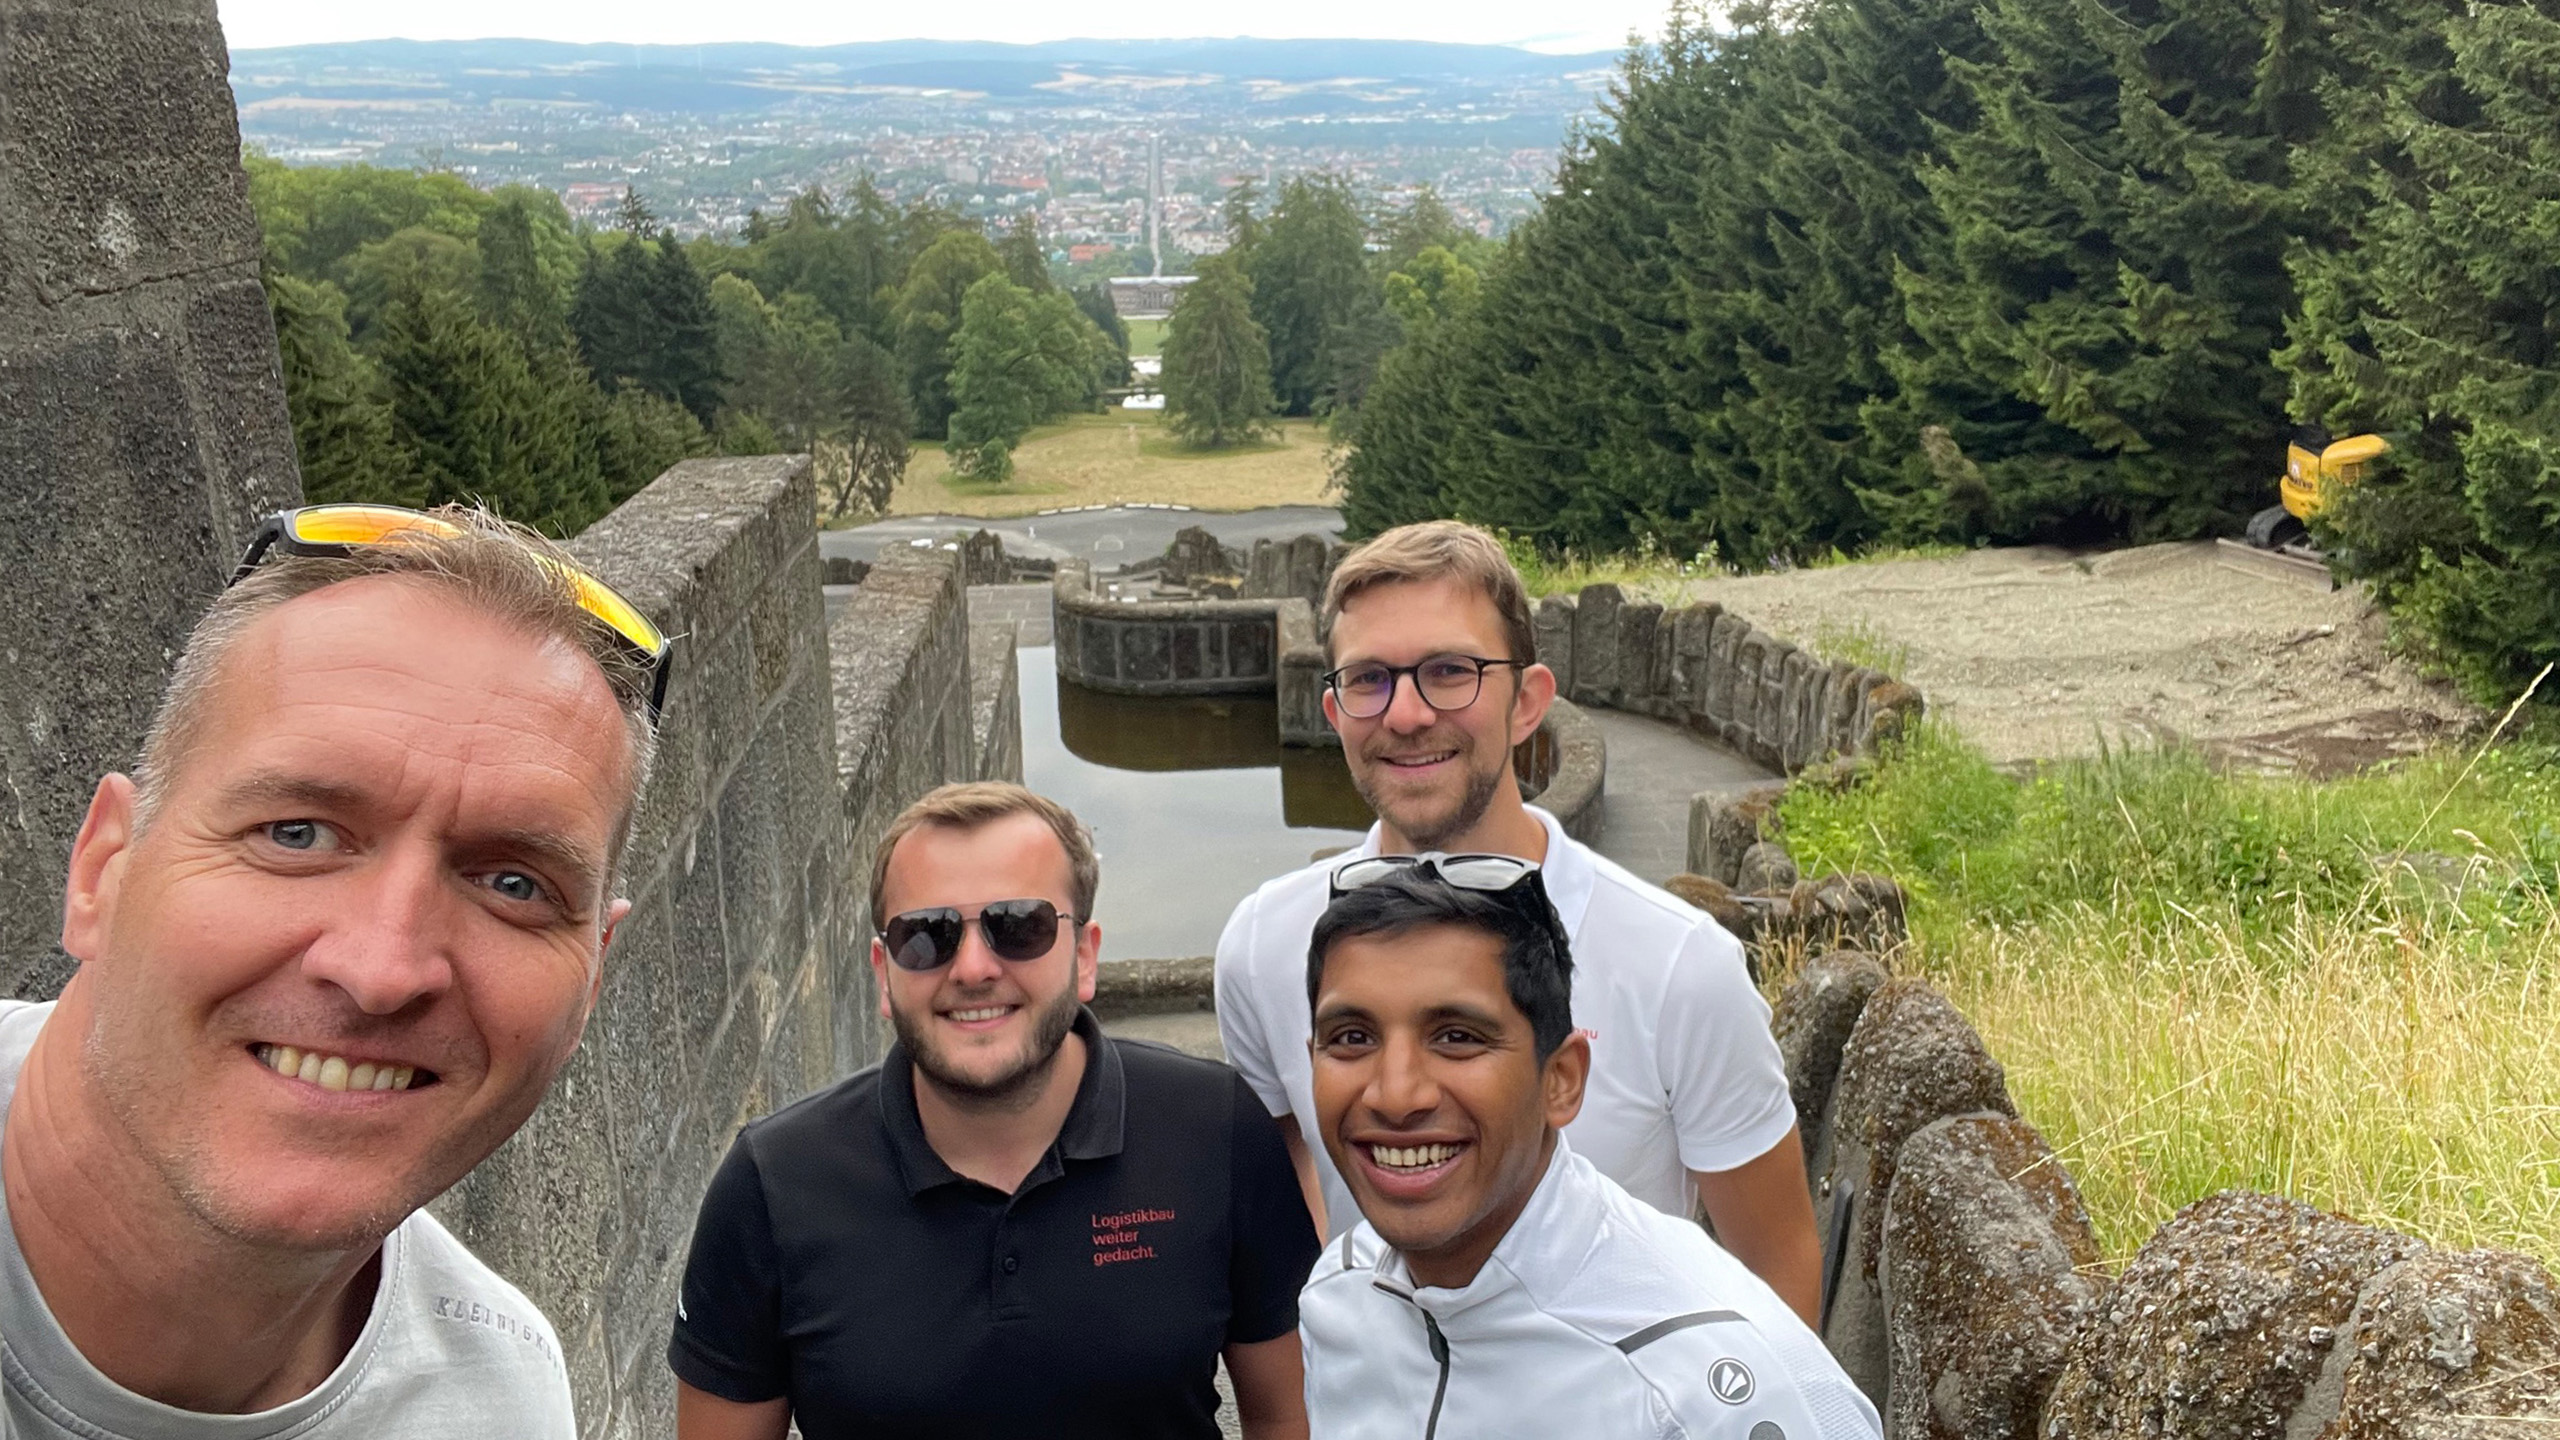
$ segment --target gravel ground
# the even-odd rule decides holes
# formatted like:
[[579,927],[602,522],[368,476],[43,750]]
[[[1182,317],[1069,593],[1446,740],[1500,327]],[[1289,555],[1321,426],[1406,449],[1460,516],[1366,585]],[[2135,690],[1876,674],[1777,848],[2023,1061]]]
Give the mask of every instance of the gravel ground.
[[2050,548],[1979,550],[1955,557],[1878,562],[1693,582],[1693,590],[1798,643],[1899,658],[1901,674],[1924,691],[1931,708],[2004,764],[2093,753],[2101,745],[2183,739],[2240,767],[2330,774],[2415,751],[2478,724],[2478,711],[2385,650],[2385,620],[2357,587],[2333,592],[2223,568],[2209,542],[2159,545],[2085,556]]

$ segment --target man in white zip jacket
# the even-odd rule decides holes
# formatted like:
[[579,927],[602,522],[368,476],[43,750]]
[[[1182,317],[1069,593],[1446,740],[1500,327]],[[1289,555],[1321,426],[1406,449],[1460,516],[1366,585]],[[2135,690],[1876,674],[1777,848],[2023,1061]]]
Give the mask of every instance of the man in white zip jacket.
[[1321,1257],[1300,1302],[1311,1432],[1328,1440],[1552,1440],[1876,1440],[1877,1414],[1793,1310],[1696,1226],[1641,1203],[1571,1150],[1559,1132],[1578,1112],[1589,1069],[1589,1042],[1572,1031],[1568,944],[1535,866],[1506,856],[1356,858],[1338,870],[1309,952],[1314,1112],[1321,1140],[1365,1218]]

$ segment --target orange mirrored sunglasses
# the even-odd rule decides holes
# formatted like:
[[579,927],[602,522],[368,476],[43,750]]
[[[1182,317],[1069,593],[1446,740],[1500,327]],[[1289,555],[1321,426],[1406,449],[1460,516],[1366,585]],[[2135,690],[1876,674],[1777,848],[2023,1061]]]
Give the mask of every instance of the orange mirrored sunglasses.
[[[326,504],[277,513],[264,521],[228,584],[236,584],[256,570],[272,553],[344,558],[363,546],[395,542],[403,531],[444,537],[462,535],[461,528],[439,517],[400,507],[362,504]],[[611,630],[647,668],[649,717],[654,724],[661,710],[668,681],[671,640],[623,596],[588,572],[545,555],[535,557],[569,583],[581,607]]]

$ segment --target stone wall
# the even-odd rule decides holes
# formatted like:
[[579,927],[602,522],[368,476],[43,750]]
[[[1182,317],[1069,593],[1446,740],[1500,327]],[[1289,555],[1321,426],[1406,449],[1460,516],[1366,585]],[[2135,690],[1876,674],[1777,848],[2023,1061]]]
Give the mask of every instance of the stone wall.
[[300,489],[271,320],[257,279],[260,238],[247,198],[226,51],[212,1],[0,0],[0,477],[0,569],[11,581],[8,634],[0,643],[0,779],[11,801],[0,809],[0,996],[49,998],[71,969],[56,947],[69,847],[99,776],[131,767],[172,656],[265,514],[299,503]]
[[623,876],[634,905],[607,955],[603,995],[580,1048],[528,1125],[435,1207],[466,1241],[537,1300],[561,1332],[586,1435],[672,1436],[673,1390],[662,1352],[695,1210],[712,1169],[744,1122],[874,1061],[884,1047],[868,960],[870,851],[896,810],[944,779],[1020,775],[1019,727],[1009,643],[997,655],[969,629],[956,555],[943,551],[880,563],[829,625],[822,597],[809,464],[801,456],[684,462],[575,540],[572,549],[680,640],[654,771]]
[[2068,1167],[2011,1103],[2003,1070],[1953,1005],[1919,979],[1891,977],[1869,956],[1837,950],[1808,962],[1772,1016],[1802,1131],[1824,1253],[1824,1341],[1885,1416],[1888,1440],[2096,1440],[2151,1435],[2352,1440],[2388,1436],[2531,1435],[2560,1422],[2560,1289],[2539,1264],[2511,1251],[2448,1251],[2276,1197],[2231,1190],[2188,1205],[2159,1230],[2120,1275],[2109,1276]]
[[1063,562],[1053,581],[1054,656],[1060,677],[1105,693],[1144,695],[1259,693],[1274,689],[1277,672],[1276,601],[1266,600],[1116,601],[1096,593],[1089,563]]
[[1604,584],[1542,599],[1536,613],[1538,656],[1557,675],[1559,690],[1577,702],[1644,714],[1685,726],[1773,769],[1792,773],[1830,758],[1863,756],[1919,719],[1924,705],[1918,692],[1878,671],[1823,658],[1759,629],[1712,601],[1667,610],[1656,601],[1627,599],[1617,585]]

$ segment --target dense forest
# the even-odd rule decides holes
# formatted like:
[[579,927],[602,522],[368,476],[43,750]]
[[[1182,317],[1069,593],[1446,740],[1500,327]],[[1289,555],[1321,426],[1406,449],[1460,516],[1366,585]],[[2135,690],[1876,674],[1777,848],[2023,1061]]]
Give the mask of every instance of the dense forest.
[[295,169],[253,154],[247,161],[306,490],[311,499],[377,499],[424,505],[468,497],[559,534],[574,533],[684,456],[814,451],[827,503],[837,513],[879,509],[906,466],[914,438],[945,441],[962,471],[1001,479],[1013,446],[1033,424],[1093,404],[1128,375],[1125,333],[1098,288],[1061,292],[1029,224],[992,239],[973,222],[929,206],[894,207],[865,183],[836,198],[814,191],[734,238],[679,242],[633,194],[613,228],[581,231],[550,192],[514,186],[483,193],[454,175],[365,168]]
[[[2320,519],[2316,536],[2391,607],[2407,638],[2487,701],[2514,694],[2560,652],[2560,0],[1814,0],[1782,10],[1744,5],[1717,31],[1678,9],[1663,42],[1630,53],[1602,113],[1568,144],[1542,210],[1499,243],[1466,234],[1431,195],[1385,210],[1328,174],[1229,195],[1227,252],[1202,266],[1165,336],[1167,425],[1195,445],[1248,441],[1277,413],[1327,419],[1352,532],[1454,514],[1551,551],[1705,553],[1745,567],[1904,545],[2139,542],[2232,533],[2271,496],[2296,424],[2389,437],[2390,460]],[[895,207],[867,184],[804,195],[735,236],[678,242],[632,197],[618,226],[580,231],[550,194],[377,169],[301,170],[249,159],[308,492],[427,501],[469,494],[565,534],[687,454],[813,449],[837,514],[879,508],[917,440],[942,442],[961,472],[1001,482],[1026,431],[1128,382],[1126,338],[1098,285],[1062,290],[1030,218],[998,236],[933,207]]]
[[1725,32],[1678,12],[1663,43],[1628,57],[1603,118],[1567,145],[1553,195],[1453,297],[1407,318],[1350,422],[1345,501],[1355,532],[1427,515],[1463,515],[1552,548],[1611,553],[1643,544],[1751,565],[1885,545],[2137,541],[2231,533],[2271,496],[2295,422],[2389,437],[2391,463],[2326,517],[2318,536],[2389,603],[2408,635],[2486,700],[2511,697],[2560,653],[2560,11],[2545,0],[1815,0],[1736,9]]

